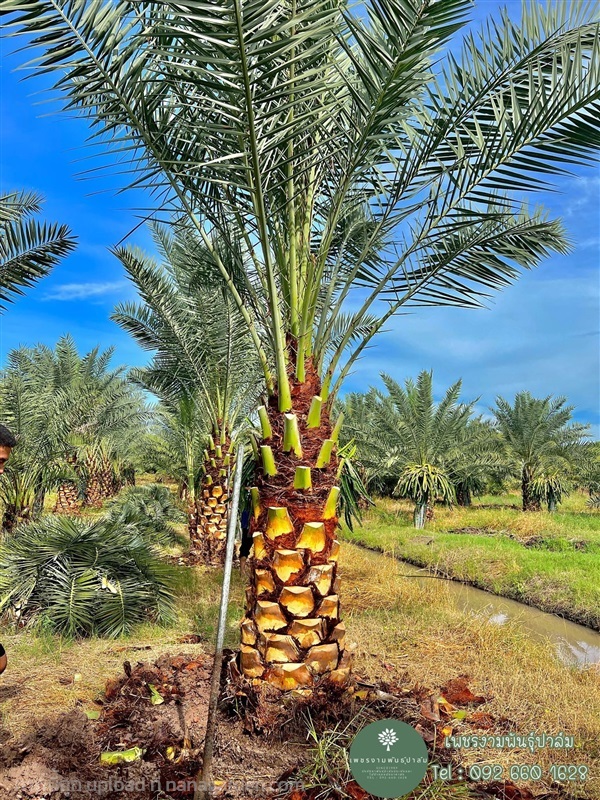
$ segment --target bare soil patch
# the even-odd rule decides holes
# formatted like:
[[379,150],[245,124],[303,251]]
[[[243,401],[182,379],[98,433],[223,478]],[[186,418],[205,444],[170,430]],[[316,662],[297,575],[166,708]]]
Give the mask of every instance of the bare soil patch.
[[[123,675],[108,681],[103,696],[93,705],[36,722],[31,731],[18,739],[0,727],[0,800],[99,800],[187,800],[193,796],[194,778],[200,765],[206,719],[212,658],[204,654],[163,655],[153,663],[123,664]],[[252,682],[232,679],[231,668],[223,668],[221,712],[218,723],[214,777],[219,780],[217,796],[226,800],[334,800],[351,797],[360,800],[373,800],[345,774],[339,776],[338,786],[294,788],[303,781],[302,767],[311,761],[311,745],[307,736],[307,717],[319,736],[340,726],[351,735],[372,720],[390,717],[404,720],[417,729],[438,761],[446,735],[471,731],[504,732],[516,729],[512,721],[484,710],[491,697],[472,692],[466,674],[451,679],[435,690],[409,682],[407,674],[389,682],[354,678],[349,688],[320,686],[310,697],[296,697],[289,693],[271,697],[254,688]],[[473,797],[524,800],[565,797],[557,790],[534,794],[508,783],[475,787]],[[101,764],[101,753],[134,753],[133,763]],[[448,762],[460,764],[458,750],[444,752]]]

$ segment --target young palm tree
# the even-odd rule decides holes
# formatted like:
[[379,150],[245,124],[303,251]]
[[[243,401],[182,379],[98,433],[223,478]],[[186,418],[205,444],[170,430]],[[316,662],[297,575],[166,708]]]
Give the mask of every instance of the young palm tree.
[[[465,36],[462,55],[442,56],[450,38],[465,23],[471,0],[369,0],[354,7],[343,0],[219,0],[214,3],[111,0],[96,6],[82,0],[0,0],[0,12],[10,15],[6,24],[27,35],[27,47],[39,48],[38,69],[52,72],[70,110],[77,109],[93,123],[95,140],[130,158],[131,185],[149,187],[162,210],[170,204],[187,219],[216,257],[213,279],[225,285],[246,322],[261,364],[269,399],[261,412],[263,471],[257,483],[253,528],[256,540],[242,646],[243,673],[287,689],[307,685],[323,674],[344,681],[349,668],[340,619],[337,571],[337,436],[329,411],[343,380],[370,341],[391,316],[410,304],[478,306],[483,291],[501,288],[553,251],[568,251],[561,224],[530,208],[510,192],[536,189],[568,163],[586,164],[600,143],[599,32],[591,5],[566,3],[530,4],[516,23],[505,15],[483,27],[481,37]],[[235,256],[235,269],[229,269],[214,246],[213,231]]]
[[[160,397],[179,433],[179,448],[185,468],[185,481],[192,550],[208,564],[222,564],[225,556],[230,462],[248,414],[255,410],[259,393],[260,372],[247,328],[233,301],[221,286],[206,286],[204,274],[213,264],[213,255],[193,232],[176,225],[174,236],[163,226],[153,227],[154,240],[163,258],[163,264],[158,264],[133,249],[121,249],[116,252],[144,303],[119,305],[112,318],[154,356],[149,366],[132,371],[131,376],[138,384]],[[223,259],[230,263],[231,257],[223,252]],[[203,471],[199,482],[198,467]]]
[[[456,500],[452,478],[453,470],[461,457],[457,455],[468,440],[468,425],[474,404],[458,404],[462,381],[450,386],[440,404],[434,404],[432,388],[432,372],[422,371],[415,382],[407,378],[404,388],[388,376],[382,375],[388,394],[372,391],[366,397],[371,405],[366,427],[355,428],[355,421],[350,418],[350,428],[356,437],[360,451],[368,461],[366,465],[369,475],[385,483],[393,482],[393,493],[399,496],[408,497],[415,503],[414,524],[416,528],[424,528],[428,505],[437,499],[448,502]],[[370,452],[370,444],[377,440],[376,456]]]
[[508,471],[507,466],[502,457],[498,434],[489,421],[478,418],[469,421],[456,444],[455,451],[452,455],[450,462],[450,478],[454,488],[457,505],[467,507],[471,505],[473,496],[483,494],[488,486],[490,478],[497,477],[503,477]]
[[[573,407],[565,405],[566,399],[562,397],[535,398],[528,392],[518,392],[512,405],[502,397],[496,398],[496,407],[491,409],[495,417],[495,425],[501,436],[501,443],[505,456],[512,466],[514,472],[521,480],[523,511],[540,511],[542,499],[547,499],[553,507],[565,490],[557,480],[559,471],[563,475],[576,460],[582,440],[587,434],[589,426],[571,422]],[[549,486],[543,478],[554,475],[554,482]]]
[[151,464],[154,469],[171,477],[177,482],[179,499],[185,502],[191,550],[198,552],[202,551],[198,531],[198,501],[201,496],[201,487],[203,475],[204,452],[209,434],[205,421],[198,412],[199,407],[192,397],[184,395],[178,400],[173,400],[166,404],[162,402],[154,409],[152,426],[146,437],[142,462]]
[[[14,502],[8,501],[9,516],[22,516],[21,509],[33,510],[34,501],[30,497],[37,498],[36,509],[41,512],[45,492],[57,485],[58,495],[55,510],[61,513],[72,513],[78,510],[80,494],[84,494],[92,504],[97,504],[112,493],[113,463],[106,463],[109,452],[114,459],[133,436],[139,435],[145,415],[141,393],[126,381],[122,369],[109,370],[112,348],[100,353],[97,347],[81,358],[72,337],[66,336],[60,339],[54,349],[41,345],[31,348],[23,347],[10,351],[0,385],[0,407],[3,417],[19,436],[19,446],[7,469],[6,492],[12,486],[15,490]],[[104,458],[93,458],[102,451]]]
[[13,300],[15,295],[23,295],[23,287],[28,287],[49,273],[55,264],[75,248],[75,239],[66,225],[38,223],[33,217],[42,209],[42,198],[34,192],[16,191],[0,193],[0,310],[4,308],[5,303]]

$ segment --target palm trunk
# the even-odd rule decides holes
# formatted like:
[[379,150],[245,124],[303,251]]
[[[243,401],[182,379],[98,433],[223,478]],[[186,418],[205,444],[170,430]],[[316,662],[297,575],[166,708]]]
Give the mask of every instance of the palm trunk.
[[198,531],[199,509],[194,499],[188,496],[187,501],[187,505],[188,533],[190,541],[190,547],[193,551],[198,549]]
[[427,510],[427,502],[426,500],[423,502],[417,503],[414,510],[413,519],[414,523],[414,527],[418,529],[424,529],[426,520]]
[[557,499],[554,491],[550,488],[548,496],[548,512],[552,513],[556,512],[557,508]]
[[522,491],[523,511],[540,511],[541,509],[539,498],[535,497],[531,489],[531,484],[533,476],[530,468],[524,466],[522,473]]
[[210,440],[209,447],[205,452],[204,463],[204,473],[201,490],[201,496],[197,503],[197,534],[195,539],[191,537],[192,550],[209,566],[220,566],[224,565],[229,500],[228,479],[231,457],[231,444],[228,435],[216,434],[215,438]]
[[99,483],[102,502],[116,495],[120,489],[113,466],[109,458],[103,453],[99,474]]
[[470,507],[472,503],[471,493],[468,487],[463,485],[464,484],[459,484],[456,489],[456,494],[457,504],[462,507]]
[[86,460],[86,468],[87,478],[86,483],[84,505],[91,507],[101,507],[104,499],[100,477],[100,470],[95,458],[89,455]]
[[79,514],[79,492],[75,481],[68,481],[64,481],[58,486],[57,499],[52,513],[65,514]]
[[290,374],[293,411],[285,414],[279,411],[276,397],[271,397],[268,408],[261,408],[263,470],[258,470],[256,489],[252,491],[254,508],[250,527],[254,547],[248,562],[249,585],[246,591],[246,614],[241,626],[241,668],[247,678],[263,680],[283,690],[311,687],[319,680],[328,676],[334,682],[345,684],[350,672],[350,653],[344,649],[345,629],[340,619],[337,566],[339,543],[336,539],[337,518],[337,458],[333,452],[338,432],[332,433],[329,410],[321,407],[320,380],[312,364],[308,359],[305,381],[301,383]]

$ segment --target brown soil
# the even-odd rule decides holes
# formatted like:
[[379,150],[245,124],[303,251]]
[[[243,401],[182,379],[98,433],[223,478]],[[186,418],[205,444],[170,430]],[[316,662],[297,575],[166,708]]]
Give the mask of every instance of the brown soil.
[[[206,718],[212,660],[208,657],[179,656],[159,658],[154,664],[140,663],[134,668],[124,662],[124,676],[108,682],[102,700],[98,701],[99,720],[91,720],[80,710],[38,721],[33,732],[18,741],[0,727],[0,800],[62,800],[66,798],[93,800],[98,798],[132,800],[182,799],[193,797],[193,780],[200,764]],[[221,715],[218,725],[214,778],[219,781],[219,796],[236,800],[264,800],[281,775],[296,765],[305,747],[302,743],[274,741],[248,736],[240,719]],[[143,757],[134,763],[115,766],[100,765],[100,753],[128,750],[135,747],[144,749]],[[151,684],[165,701],[155,706],[151,703]]]
[[448,529],[448,533],[459,534],[481,535],[486,536],[495,536],[502,532],[491,528],[485,527],[481,528],[470,526],[459,528],[454,528]]
[[[206,720],[212,658],[193,655],[162,656],[154,664],[124,662],[124,675],[109,681],[94,710],[100,714],[94,721],[78,709],[51,719],[37,720],[33,731],[19,740],[0,727],[0,800],[98,800],[186,800],[193,796],[194,778],[200,764]],[[373,800],[346,775],[339,778],[346,794],[340,794],[333,786],[315,793],[298,788],[302,766],[311,760],[306,725],[307,711],[318,735],[339,725],[351,735],[372,720],[388,717],[404,720],[416,728],[433,751],[439,751],[445,736],[457,729],[462,733],[470,730],[505,731],[515,728],[511,721],[477,709],[489,700],[470,691],[467,676],[456,677],[434,692],[424,686],[409,686],[404,678],[398,683],[371,683],[354,678],[350,688],[320,688],[307,698],[282,698],[278,692],[276,707],[257,706],[250,682],[232,680],[230,670],[223,669],[222,705],[218,721],[214,769],[218,797],[229,800],[314,800],[333,800],[344,797]],[[507,783],[478,787],[479,797],[512,800],[530,800],[533,796]],[[136,747],[143,749],[143,756],[133,763],[110,766],[100,764],[100,753],[130,750]],[[447,758],[458,764],[457,751],[450,751]],[[158,704],[151,703],[152,689],[160,695]],[[459,721],[454,712],[461,708],[466,710]],[[255,731],[261,728],[269,735],[257,735]],[[560,798],[560,792],[542,796]]]

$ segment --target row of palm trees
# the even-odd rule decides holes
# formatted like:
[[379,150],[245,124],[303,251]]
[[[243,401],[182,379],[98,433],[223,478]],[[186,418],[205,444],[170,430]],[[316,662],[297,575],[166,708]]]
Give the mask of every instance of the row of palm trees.
[[[259,408],[261,469],[257,472],[251,528],[255,541],[242,631],[241,666],[244,674],[284,689],[311,686],[323,676],[344,682],[351,666],[341,623],[337,561],[338,427],[332,420],[332,407],[349,371],[389,318],[411,304],[477,306],[483,293],[505,286],[553,252],[568,252],[562,224],[523,202],[521,191],[540,189],[570,164],[585,164],[598,149],[600,86],[596,67],[600,37],[592,6],[567,3],[524,6],[519,22],[505,16],[464,40],[461,54],[450,40],[466,23],[471,0],[368,0],[359,6],[326,0],[219,0],[213,3],[61,0],[0,0],[7,34],[23,35],[30,67],[52,75],[65,107],[89,120],[97,146],[106,147],[123,169],[122,187],[146,187],[157,214],[169,214],[194,234],[183,253],[195,262],[200,242],[212,255],[202,267],[203,278],[237,310],[259,366],[265,402]],[[231,431],[218,420],[204,463],[219,475],[230,449]],[[201,496],[211,498],[208,479]]]
[[596,449],[585,443],[589,426],[572,422],[572,409],[563,398],[535,398],[525,391],[517,393],[513,404],[499,396],[488,420],[474,414],[475,402],[460,402],[461,380],[450,386],[439,403],[434,402],[432,372],[422,371],[415,382],[409,378],[402,387],[388,375],[382,375],[386,393],[373,389],[366,393],[351,393],[339,404],[345,419],[345,435],[353,437],[358,449],[358,458],[364,467],[366,485],[372,491],[411,499],[415,503],[414,526],[424,528],[428,508],[437,500],[449,504],[470,505],[472,496],[483,493],[491,480],[518,479],[521,484],[523,511],[538,511],[546,501],[549,511],[555,511],[572,478],[589,485],[584,476],[600,469]]
[[66,335],[52,348],[42,345],[18,348],[10,352],[0,380],[0,416],[19,439],[0,486],[4,509],[3,528],[10,531],[18,521],[40,517],[48,491],[56,490],[55,512],[76,514],[83,505],[98,506],[116,493],[122,484],[132,480],[131,468],[137,442],[144,432],[148,414],[142,392],[128,381],[123,368],[110,369],[112,349],[101,352],[98,347],[81,357],[72,338]]

